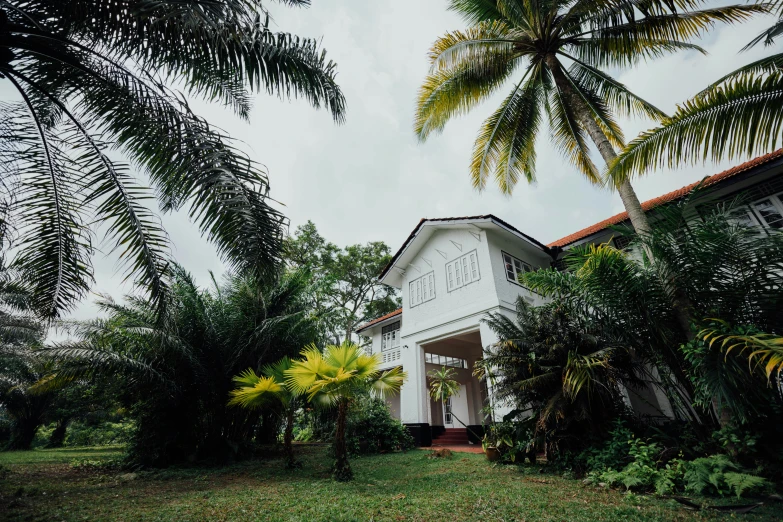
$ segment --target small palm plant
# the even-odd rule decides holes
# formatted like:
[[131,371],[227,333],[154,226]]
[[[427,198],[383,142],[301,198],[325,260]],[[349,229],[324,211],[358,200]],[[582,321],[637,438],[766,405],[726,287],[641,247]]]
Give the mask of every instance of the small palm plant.
[[247,408],[257,408],[266,406],[277,401],[281,403],[284,409],[285,420],[284,447],[287,468],[293,468],[298,466],[293,449],[293,434],[294,414],[298,406],[297,395],[290,390],[285,384],[285,374],[292,366],[291,358],[285,357],[275,363],[265,366],[262,371],[262,376],[257,375],[253,369],[249,368],[232,379],[239,386],[232,391],[229,406],[239,406]]
[[353,475],[348,458],[346,442],[346,427],[349,405],[357,397],[369,393],[381,398],[398,393],[407,376],[399,366],[383,372],[379,371],[380,359],[379,353],[371,356],[365,354],[364,350],[355,344],[346,341],[341,345],[328,345],[322,353],[314,344],[307,347],[302,351],[302,360],[293,361],[291,368],[285,372],[287,387],[295,394],[306,394],[309,401],[338,406],[338,415],[334,442],[335,462],[333,472],[334,478],[339,481],[347,481],[352,479]]
[[[429,379],[430,395],[435,401],[440,401],[445,411],[445,405],[447,400],[460,394],[460,384],[455,380],[456,372],[454,369],[443,366],[438,370],[431,370],[428,374]],[[458,422],[472,433],[476,438],[481,438],[460,419],[452,411],[451,414]]]

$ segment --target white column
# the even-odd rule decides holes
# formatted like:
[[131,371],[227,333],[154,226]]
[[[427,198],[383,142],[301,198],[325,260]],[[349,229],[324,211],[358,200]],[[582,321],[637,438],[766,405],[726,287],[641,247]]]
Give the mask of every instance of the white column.
[[401,391],[400,411],[402,423],[429,423],[426,389],[426,378],[424,360],[424,350],[413,341],[402,339],[401,360],[404,369],[407,373],[408,377]]

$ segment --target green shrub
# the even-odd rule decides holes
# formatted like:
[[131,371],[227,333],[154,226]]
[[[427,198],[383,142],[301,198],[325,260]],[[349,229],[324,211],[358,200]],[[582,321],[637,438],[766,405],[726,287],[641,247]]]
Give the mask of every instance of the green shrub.
[[[68,426],[65,439],[63,445],[67,447],[80,446],[101,446],[117,444],[124,444],[130,441],[133,435],[135,425],[132,420],[124,419],[117,422],[86,423],[79,421],[71,422]],[[45,447],[48,443],[57,423],[52,423],[40,427],[36,435],[33,446],[38,447]]]
[[351,410],[348,417],[346,442],[350,453],[355,455],[376,453],[411,449],[414,445],[414,442],[407,429],[400,421],[393,418],[387,404],[380,399],[368,398],[362,398],[352,403]]
[[746,492],[758,492],[767,487],[768,483],[764,478],[753,475],[742,473],[740,467],[729,459],[727,455],[715,455],[713,456],[700,458],[683,464],[685,470],[684,477],[686,491],[699,495],[708,495],[725,496],[729,494],[734,494],[739,498]]
[[535,418],[531,417],[522,421],[513,421],[507,420],[489,425],[482,442],[485,449],[489,446],[498,447],[504,461],[514,463],[522,463],[526,457],[530,458],[532,463],[535,459],[535,449],[534,426]]
[[584,462],[583,466],[588,471],[600,471],[610,469],[622,469],[630,460],[630,454],[631,442],[634,436],[633,432],[628,428],[622,420],[617,419],[609,433],[609,439],[599,448],[591,447],[582,452],[579,459]]

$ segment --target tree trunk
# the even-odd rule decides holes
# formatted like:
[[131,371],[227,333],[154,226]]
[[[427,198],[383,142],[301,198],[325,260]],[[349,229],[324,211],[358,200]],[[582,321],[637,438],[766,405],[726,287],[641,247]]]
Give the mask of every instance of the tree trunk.
[[284,449],[286,461],[286,468],[292,468],[296,467],[296,462],[294,454],[292,442],[293,442],[293,435],[294,413],[296,406],[296,401],[292,401],[287,407],[286,416],[286,424],[284,434]]
[[63,446],[68,424],[69,424],[70,418],[63,418],[57,421],[56,426],[51,435],[47,444],[47,448],[58,448]]
[[29,450],[41,423],[39,419],[22,418],[17,420],[12,428],[10,441],[7,449],[16,450]]
[[346,443],[346,431],[347,417],[349,402],[345,397],[338,400],[338,413],[334,444],[335,462],[333,473],[334,478],[339,481],[349,481],[354,477],[348,460],[348,455]]
[[[607,165],[609,165],[616,159],[617,155],[608,139],[591,115],[589,108],[573,87],[563,71],[560,63],[553,54],[546,57],[546,63],[552,72],[556,85],[563,94],[565,101],[571,109],[582,127],[586,130]],[[629,180],[626,179],[616,186],[626,211],[634,229],[640,235],[648,234],[651,230],[648,220],[642,208],[639,200]]]

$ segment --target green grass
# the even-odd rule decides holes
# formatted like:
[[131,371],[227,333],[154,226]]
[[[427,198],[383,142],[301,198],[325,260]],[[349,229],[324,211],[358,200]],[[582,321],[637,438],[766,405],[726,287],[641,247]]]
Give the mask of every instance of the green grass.
[[[291,471],[282,470],[280,459],[248,462],[219,468],[191,468],[139,473],[134,479],[118,471],[89,465],[71,466],[71,462],[114,461],[121,455],[119,448],[42,450],[0,454],[0,464],[10,471],[0,482],[0,520],[108,520],[117,521],[156,520],[199,521],[203,520],[326,521],[530,520],[613,521],[705,520],[725,517],[686,511],[675,503],[642,496],[626,497],[620,493],[585,486],[579,481],[541,473],[534,467],[491,466],[482,455],[456,454],[450,459],[428,459],[424,450],[354,459],[355,480],[350,483],[336,483],[329,478],[329,460],[324,447],[298,447],[304,468]],[[781,505],[768,505],[742,518],[748,522],[780,520]]]

